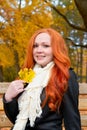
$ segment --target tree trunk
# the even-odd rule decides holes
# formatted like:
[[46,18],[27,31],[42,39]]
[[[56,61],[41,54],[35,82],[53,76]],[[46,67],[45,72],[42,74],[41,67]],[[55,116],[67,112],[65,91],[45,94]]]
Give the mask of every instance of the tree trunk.
[[3,68],[0,64],[0,82],[3,82]]
[[80,13],[83,19],[85,27],[87,28],[87,0],[74,0],[78,10],[79,10]]

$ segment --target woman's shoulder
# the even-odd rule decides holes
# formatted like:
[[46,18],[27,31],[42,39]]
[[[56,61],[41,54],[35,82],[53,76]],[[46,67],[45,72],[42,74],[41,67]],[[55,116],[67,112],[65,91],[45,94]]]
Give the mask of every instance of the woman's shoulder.
[[76,73],[73,68],[70,68],[69,70],[70,76],[70,78],[73,78],[78,79],[78,77]]
[[77,94],[78,96],[79,90],[78,77],[76,73],[73,68],[71,68],[69,69],[70,77],[68,83],[68,91],[73,93],[74,95]]

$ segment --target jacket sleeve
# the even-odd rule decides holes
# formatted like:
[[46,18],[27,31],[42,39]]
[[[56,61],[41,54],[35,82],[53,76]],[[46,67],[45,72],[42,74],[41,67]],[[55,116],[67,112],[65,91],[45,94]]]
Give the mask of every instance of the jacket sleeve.
[[64,96],[63,103],[63,109],[62,113],[63,111],[64,125],[66,130],[81,130],[81,124],[80,115],[78,107],[78,102],[79,90],[79,86],[77,81],[77,77],[74,71],[70,69],[70,78],[68,84],[68,89]]
[[18,104],[16,99],[14,99],[10,102],[6,102],[4,95],[3,96],[3,105],[5,113],[10,121],[14,124],[16,119],[16,117],[19,111],[18,110]]

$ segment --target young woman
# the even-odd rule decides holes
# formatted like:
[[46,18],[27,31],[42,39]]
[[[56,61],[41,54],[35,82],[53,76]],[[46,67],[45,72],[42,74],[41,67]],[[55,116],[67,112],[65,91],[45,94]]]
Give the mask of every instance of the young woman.
[[3,97],[4,110],[5,110],[7,116],[14,125],[13,126],[12,130],[62,130],[62,122],[64,122],[64,126],[66,130],[81,130],[81,125],[80,116],[78,108],[78,102],[79,88],[76,75],[72,69],[70,69],[70,60],[68,56],[68,53],[66,45],[64,40],[60,34],[56,31],[54,29],[48,28],[47,29],[43,29],[36,31],[34,35],[31,38],[28,45],[26,57],[24,65],[22,69],[27,68],[31,68],[35,72],[35,76],[32,81],[28,84],[26,88],[24,88],[24,82],[26,81],[20,80],[16,80],[11,82],[6,92]]

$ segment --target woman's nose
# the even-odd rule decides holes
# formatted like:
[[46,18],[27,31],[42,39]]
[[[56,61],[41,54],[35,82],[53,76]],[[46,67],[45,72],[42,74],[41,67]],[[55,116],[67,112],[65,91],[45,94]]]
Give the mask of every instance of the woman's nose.
[[42,52],[43,50],[44,49],[40,46],[38,46],[37,51],[38,52]]

